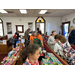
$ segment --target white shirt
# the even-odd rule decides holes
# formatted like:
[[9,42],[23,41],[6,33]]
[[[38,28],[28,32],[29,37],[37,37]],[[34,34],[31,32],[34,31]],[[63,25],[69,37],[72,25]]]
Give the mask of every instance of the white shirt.
[[[63,49],[58,43],[55,43],[54,50],[55,53],[56,51],[59,56],[59,52],[61,56],[64,56]],[[67,40],[67,45],[71,47],[68,41]],[[63,47],[66,46],[66,42],[65,44],[64,42]],[[61,43],[60,40],[59,42]]]
[[54,50],[54,44],[55,46],[54,42],[55,42],[54,36],[51,36],[49,37],[47,42],[50,48]]

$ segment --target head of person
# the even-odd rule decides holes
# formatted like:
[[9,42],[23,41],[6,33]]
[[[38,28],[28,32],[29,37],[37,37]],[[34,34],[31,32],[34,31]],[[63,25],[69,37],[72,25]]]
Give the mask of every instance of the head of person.
[[32,36],[36,36],[34,37],[38,36],[38,34],[35,30],[32,34]]
[[18,34],[19,34],[19,31],[15,32]]
[[56,31],[54,31],[56,30],[52,31],[51,36],[55,36],[56,35]]
[[69,27],[69,31],[71,31],[75,28],[72,26],[71,26]]
[[39,53],[40,52],[39,47],[37,44],[31,44],[27,46],[26,49],[22,50],[21,54],[20,55],[20,59],[23,64],[28,56],[29,59],[35,60],[38,60],[39,56],[40,56]]
[[30,31],[30,28],[26,29],[29,31]]
[[57,34],[58,35],[54,35],[56,36],[54,37],[57,42],[60,41],[61,43],[65,43],[66,41],[65,36]]
[[39,31],[39,28],[37,28],[37,31]]

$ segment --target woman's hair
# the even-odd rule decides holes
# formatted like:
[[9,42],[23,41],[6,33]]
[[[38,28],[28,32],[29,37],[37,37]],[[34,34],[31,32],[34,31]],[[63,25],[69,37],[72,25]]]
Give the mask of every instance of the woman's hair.
[[65,37],[62,35],[59,37],[59,40],[62,42],[60,43],[65,43],[66,41]]
[[59,39],[60,37],[59,33],[58,35],[57,33],[54,37],[54,39]]
[[38,33],[35,31],[33,31],[32,35],[33,37],[35,32],[36,33],[38,37]]
[[54,38],[57,39],[59,39],[61,43],[65,43],[66,41],[65,37],[62,35],[56,34]]
[[50,36],[52,36],[53,33],[57,31],[54,30],[52,31]]
[[27,48],[21,51],[19,59],[17,65],[20,65],[24,63],[26,59],[29,55],[30,54],[32,54],[33,55],[36,51],[37,50],[39,49],[39,45],[35,44],[31,44],[27,46]]

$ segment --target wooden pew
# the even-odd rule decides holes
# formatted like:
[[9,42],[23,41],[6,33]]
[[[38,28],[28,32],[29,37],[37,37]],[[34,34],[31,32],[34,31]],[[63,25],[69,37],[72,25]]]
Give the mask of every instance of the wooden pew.
[[54,52],[44,41],[44,48],[45,48],[47,52],[52,53],[53,53],[60,62],[64,65],[70,65],[68,63],[64,61],[61,57]]
[[6,44],[0,44],[0,54],[5,54],[9,52],[11,49],[12,51],[12,44],[10,42],[10,40],[9,40],[7,35],[2,37],[1,36],[0,40],[6,40]]
[[19,50],[19,51],[16,56],[16,60],[11,64],[14,65],[15,65],[18,59],[19,55],[21,51],[22,48],[23,50],[23,44],[22,43],[18,44],[18,46],[22,45],[21,46]]
[[4,35],[6,36],[2,36],[1,35],[0,40],[4,40],[8,39],[8,35]]
[[[23,43],[19,43],[18,46],[20,46],[20,48],[16,56],[16,57],[15,61],[10,65],[15,65],[18,59],[19,53],[20,55],[21,50],[23,47]],[[2,64],[1,63],[0,61],[0,64],[1,65],[4,65]]]
[[73,49],[75,50],[75,45],[71,44],[70,44]]
[[49,43],[47,43],[49,36],[43,34],[43,41],[47,44]]

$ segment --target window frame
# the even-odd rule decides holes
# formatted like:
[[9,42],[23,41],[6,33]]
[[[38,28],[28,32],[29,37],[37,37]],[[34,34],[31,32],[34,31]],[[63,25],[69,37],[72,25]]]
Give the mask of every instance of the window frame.
[[0,19],[2,22],[0,22],[1,23],[2,23],[2,24],[3,36],[4,34],[4,30],[3,21],[0,17]]
[[[37,32],[37,23],[44,23],[44,35],[46,32],[46,23],[45,19],[41,16],[37,17],[37,19],[35,21],[35,29]],[[45,21],[43,22],[37,22],[38,18],[40,18],[40,17]]]
[[22,27],[22,32],[18,32],[20,33],[24,33],[24,25],[14,25],[16,26],[16,32],[18,31],[17,28],[20,26]]

